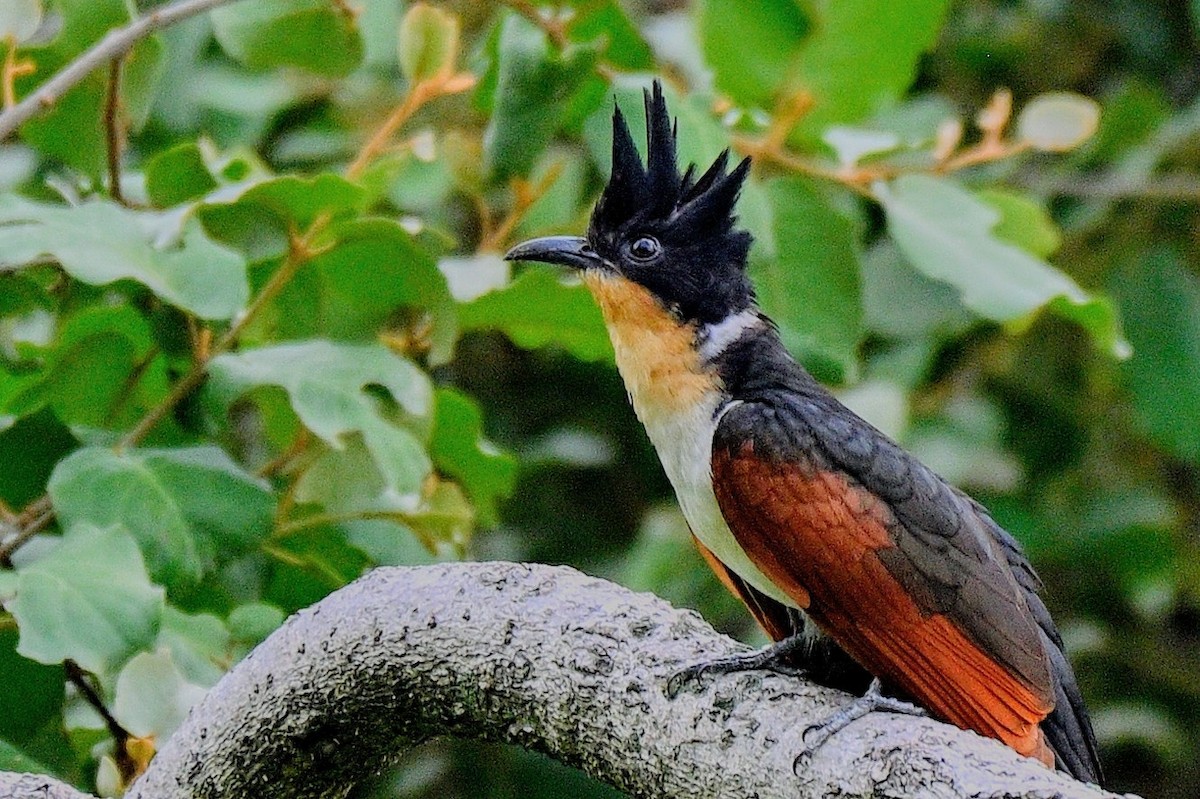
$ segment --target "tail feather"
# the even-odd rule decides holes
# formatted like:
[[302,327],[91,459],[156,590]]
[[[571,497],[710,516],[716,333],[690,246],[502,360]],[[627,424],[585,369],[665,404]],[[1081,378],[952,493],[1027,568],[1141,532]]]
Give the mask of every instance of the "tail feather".
[[1103,778],[1097,744],[1088,713],[1073,672],[1061,649],[1046,636],[1046,648],[1050,655],[1052,672],[1055,682],[1055,709],[1041,723],[1042,730],[1055,755],[1056,767],[1080,780],[1102,786]]

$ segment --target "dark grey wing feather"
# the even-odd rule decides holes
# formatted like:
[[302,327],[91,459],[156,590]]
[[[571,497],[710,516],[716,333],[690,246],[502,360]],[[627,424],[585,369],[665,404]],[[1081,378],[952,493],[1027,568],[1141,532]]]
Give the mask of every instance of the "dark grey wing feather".
[[1060,768],[1085,781],[1101,784],[1102,774],[1095,735],[1073,671],[1064,654],[1062,639],[1039,593],[1043,586],[1016,539],[997,524],[982,505],[947,483],[881,433],[830,397],[824,408],[813,404],[810,428],[825,457],[889,504],[899,523],[893,531],[899,545],[885,557],[885,563],[913,594],[949,617],[1015,673],[1052,691],[1055,707],[1041,725]]

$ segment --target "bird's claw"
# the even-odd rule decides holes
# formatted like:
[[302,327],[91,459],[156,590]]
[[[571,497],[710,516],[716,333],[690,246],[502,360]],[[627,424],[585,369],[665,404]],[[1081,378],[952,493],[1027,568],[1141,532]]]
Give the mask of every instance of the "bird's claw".
[[925,710],[909,702],[881,694],[881,682],[876,678],[863,696],[857,698],[822,721],[806,727],[801,734],[802,748],[793,761],[793,772],[798,774],[802,766],[806,765],[816,751],[827,743],[829,739],[853,722],[875,711],[881,711],[918,716],[927,714]]
[[803,642],[802,636],[793,636],[758,651],[746,654],[726,657],[691,665],[672,675],[667,681],[666,692],[667,697],[673,700],[689,682],[699,682],[704,675],[712,674],[716,675],[755,670],[765,670],[786,676],[799,677],[806,673],[804,669],[788,664],[786,660]]

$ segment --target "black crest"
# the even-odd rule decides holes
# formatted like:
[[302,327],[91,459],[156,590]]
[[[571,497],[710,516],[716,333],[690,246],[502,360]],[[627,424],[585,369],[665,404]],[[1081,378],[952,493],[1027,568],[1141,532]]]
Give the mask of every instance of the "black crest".
[[647,164],[643,165],[620,107],[613,108],[612,174],[592,216],[590,238],[614,237],[622,229],[648,224],[672,239],[693,241],[729,232],[735,221],[733,211],[739,192],[749,170],[750,159],[746,158],[728,173],[729,149],[724,150],[699,179],[695,179],[695,165],[690,165],[682,176],[677,169],[676,130],[670,118],[660,83],[655,80],[652,91],[644,92],[647,129]]

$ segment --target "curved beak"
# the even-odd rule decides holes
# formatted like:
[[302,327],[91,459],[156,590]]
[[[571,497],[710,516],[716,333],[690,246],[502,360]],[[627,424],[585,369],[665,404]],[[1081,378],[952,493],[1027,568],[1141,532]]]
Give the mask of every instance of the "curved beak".
[[503,257],[507,260],[519,260],[540,262],[560,265],[579,269],[598,268],[604,266],[604,261],[591,247],[586,238],[570,236],[551,236],[529,240],[514,247]]

